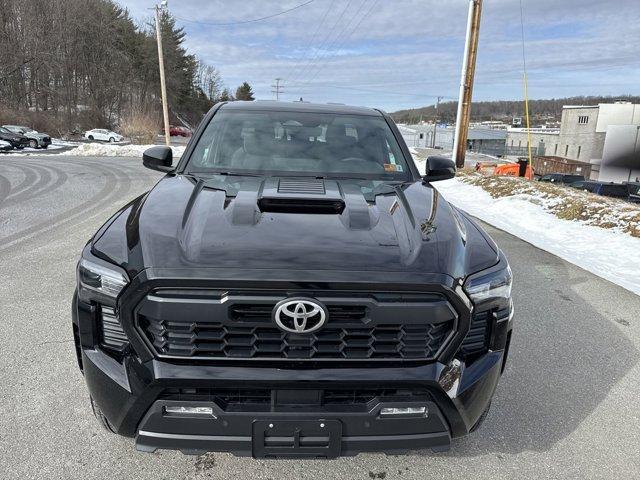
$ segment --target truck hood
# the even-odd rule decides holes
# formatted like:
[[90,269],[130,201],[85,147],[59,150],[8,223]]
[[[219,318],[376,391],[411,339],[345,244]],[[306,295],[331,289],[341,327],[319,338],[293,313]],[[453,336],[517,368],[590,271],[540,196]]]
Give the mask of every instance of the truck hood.
[[164,178],[150,191],[123,208],[97,232],[92,242],[92,252],[122,267],[133,277],[146,268],[218,268],[229,269],[316,270],[437,273],[459,278],[497,263],[497,248],[473,221],[446,202],[436,189],[420,181],[396,185],[353,180],[307,180],[275,178],[218,176],[198,179],[185,175],[171,175]]

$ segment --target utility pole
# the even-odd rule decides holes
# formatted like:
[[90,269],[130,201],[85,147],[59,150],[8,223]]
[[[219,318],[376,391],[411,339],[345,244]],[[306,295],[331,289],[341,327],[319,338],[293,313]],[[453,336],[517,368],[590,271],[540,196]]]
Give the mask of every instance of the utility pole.
[[461,77],[458,107],[457,111],[454,147],[454,158],[457,168],[464,168],[472,99],[473,84],[478,47],[480,22],[481,18],[482,0],[469,0],[469,8],[465,46]]
[[275,81],[276,82],[272,87],[274,90],[271,91],[276,95],[276,102],[277,100],[278,102],[280,93],[282,93],[283,87],[280,82],[284,79],[281,78],[276,78]]
[[155,20],[157,39],[158,56],[159,60],[159,66],[161,89],[161,94],[163,110],[163,118],[165,134],[165,142],[168,147],[171,143],[170,136],[169,115],[164,64],[161,29],[160,24],[160,14],[167,8],[168,4],[166,0],[163,0],[160,4],[155,6]]
[[436,144],[436,139],[437,125],[439,117],[438,112],[439,108],[439,104],[443,97],[438,95],[437,100],[435,107],[435,115],[433,132],[432,137],[432,148],[436,149],[435,148]]

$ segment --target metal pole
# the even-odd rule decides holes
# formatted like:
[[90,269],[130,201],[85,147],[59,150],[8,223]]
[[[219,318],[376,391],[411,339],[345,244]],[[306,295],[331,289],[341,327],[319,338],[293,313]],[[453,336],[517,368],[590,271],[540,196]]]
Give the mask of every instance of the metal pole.
[[[525,70],[523,77],[524,86],[525,106],[525,112],[527,132],[528,161],[528,167],[532,170],[532,152],[530,122],[529,106],[528,91],[528,78]],[[525,177],[527,177],[526,170],[525,172]],[[532,175],[530,179],[534,179]]]
[[276,81],[275,85],[271,85],[274,90],[272,90],[272,93],[275,93],[276,97],[276,101],[279,101],[279,96],[283,87],[282,87],[280,83],[283,79],[281,78],[276,78],[275,81]]
[[432,148],[436,149],[435,148],[436,144],[436,140],[437,124],[439,117],[438,112],[439,108],[439,104],[442,98],[443,97],[439,96],[438,95],[437,100],[435,107],[435,118],[433,131],[432,142]]
[[[163,116],[165,135],[165,142],[167,146],[171,146],[170,135],[169,116],[166,85],[163,52],[161,31],[160,24],[160,15],[161,7],[158,5],[155,6],[155,18],[157,38],[157,46],[158,50],[159,66],[161,89],[161,94],[163,110]],[[166,6],[166,2],[163,2],[163,6]]]
[[471,109],[473,83],[478,46],[480,20],[481,16],[482,0],[470,0],[468,16],[464,55],[462,67],[458,106],[457,113],[453,157],[456,164],[457,168],[463,168],[465,160],[466,148]]

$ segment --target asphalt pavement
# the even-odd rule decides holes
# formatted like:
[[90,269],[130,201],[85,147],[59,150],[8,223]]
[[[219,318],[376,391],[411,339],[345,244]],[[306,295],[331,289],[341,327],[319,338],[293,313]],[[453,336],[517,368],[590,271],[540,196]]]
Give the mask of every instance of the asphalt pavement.
[[70,321],[70,309],[77,257],[92,233],[120,206],[153,186],[161,175],[143,168],[140,159],[50,156],[0,156],[0,479],[232,479],[311,479],[550,478],[640,478],[640,297],[503,232],[486,227],[510,260],[515,279],[516,322],[510,360],[484,427],[471,436],[454,441],[450,453],[417,452],[403,457],[368,454],[331,461],[260,461],[216,453],[193,458],[176,452],[137,453],[132,440],[103,432],[92,415],[84,382],[75,362]]

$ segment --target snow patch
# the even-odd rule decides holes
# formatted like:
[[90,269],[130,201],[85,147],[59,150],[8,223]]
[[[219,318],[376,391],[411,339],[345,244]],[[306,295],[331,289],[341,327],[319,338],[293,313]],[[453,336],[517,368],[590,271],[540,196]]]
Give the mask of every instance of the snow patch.
[[[580,222],[561,219],[545,211],[543,203],[549,199],[540,198],[534,203],[524,195],[494,198],[480,187],[467,184],[457,179],[435,182],[434,186],[449,202],[483,221],[508,232],[532,244],[633,292],[640,295],[640,239],[611,230],[584,224]],[[424,165],[418,165],[418,169],[424,170]]]
[[[73,149],[62,154],[66,156],[100,156],[123,157],[141,157],[144,151],[150,148],[159,145],[115,145],[103,143],[84,143]],[[184,152],[186,146],[172,146],[173,152],[175,158],[179,158]]]

